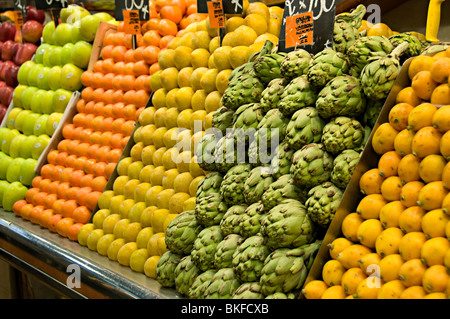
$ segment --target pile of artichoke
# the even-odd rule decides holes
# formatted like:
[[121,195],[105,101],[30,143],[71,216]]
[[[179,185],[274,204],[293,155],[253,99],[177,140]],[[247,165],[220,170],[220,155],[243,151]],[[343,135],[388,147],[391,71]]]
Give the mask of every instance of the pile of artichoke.
[[379,36],[368,37],[358,31],[366,9],[361,4],[350,14],[336,16],[333,49],[326,49],[314,56],[302,49],[280,54],[270,41],[266,41],[260,53],[230,74],[230,82],[222,97],[222,106],[213,117],[213,130],[225,134],[219,138],[206,134],[198,145],[196,157],[203,160],[202,168],[208,172],[198,187],[195,210],[183,212],[169,224],[165,239],[168,251],[158,264],[157,279],[162,286],[176,288],[179,293],[188,298],[202,299],[219,298],[251,299],[274,298],[294,298],[298,296],[317,252],[321,245],[323,235],[333,218],[385,100],[400,69],[400,59],[420,52],[420,41],[415,41],[410,34],[400,34],[390,39]]

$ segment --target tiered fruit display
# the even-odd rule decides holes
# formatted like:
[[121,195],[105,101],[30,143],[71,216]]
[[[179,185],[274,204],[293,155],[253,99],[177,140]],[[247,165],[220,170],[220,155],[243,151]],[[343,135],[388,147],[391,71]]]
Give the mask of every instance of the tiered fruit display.
[[[83,72],[87,67],[91,56],[92,46],[92,39],[87,37],[80,39],[80,32],[89,25],[83,25],[84,19],[94,17],[74,5],[61,11],[62,22],[55,28],[53,21],[45,26],[43,36],[44,42],[37,51],[36,60],[26,62],[19,71],[19,85],[16,89],[17,95],[13,98],[14,106],[11,112],[14,116],[8,116],[8,123],[12,132],[17,132],[18,138],[23,137],[24,141],[32,140],[31,145],[22,144],[31,154],[30,159],[24,155],[13,160],[23,158],[25,163],[31,162],[26,180],[20,180],[24,185],[32,187],[13,206],[14,213],[25,219],[56,232],[56,225],[68,227],[69,221],[62,218],[74,216],[73,223],[89,221],[90,209],[95,208],[96,202],[107,181],[105,175],[114,168],[108,165],[110,157],[118,159],[121,150],[102,149],[98,144],[97,148],[91,149],[89,128],[94,127],[96,131],[107,127],[102,131],[111,130],[112,121],[81,117],[82,113],[75,114],[73,124],[67,123],[62,130],[62,134],[65,139],[58,143],[57,149],[49,151],[46,164],[42,166],[37,177],[34,169],[41,154],[48,144],[66,109],[74,91],[81,90],[89,72],[83,77]],[[82,98],[76,104],[77,110],[82,112],[89,101],[92,109],[98,95],[93,95],[93,87],[85,87],[81,93]],[[80,26],[66,22],[71,20],[72,14],[83,15]],[[79,188],[80,194],[84,191],[83,202],[76,201],[76,192]],[[102,154],[102,163],[92,162],[92,156]],[[101,138],[100,133],[96,133],[98,140],[108,139],[112,141],[111,136]],[[13,150],[14,139],[9,149]],[[102,85],[101,79],[95,84]],[[88,184],[92,187],[83,189]],[[60,231],[61,235],[68,234]]]
[[[199,165],[208,173],[198,186],[195,209],[182,212],[168,226],[165,239],[169,251],[159,259],[156,278],[163,286],[174,287],[183,294],[193,298],[295,298],[299,293],[327,227],[332,220],[373,126],[400,69],[399,56],[421,53],[421,42],[408,33],[392,35],[396,38],[376,35],[367,36],[371,27],[366,22],[362,27],[362,18],[367,11],[361,4],[351,13],[336,16],[334,48],[325,50],[314,56],[302,49],[286,53],[276,52],[269,38],[264,39],[260,53],[230,72],[228,84],[221,97],[221,107],[212,115],[212,131],[205,133],[198,144],[196,156]],[[393,40],[400,37],[413,43],[398,45]],[[265,8],[261,3],[248,6],[259,11]],[[299,266],[287,269],[286,264]],[[223,42],[231,41],[225,35]]]
[[[183,211],[194,209],[197,186],[204,178],[205,171],[200,168],[195,158],[195,148],[206,129],[211,128],[212,116],[220,106],[220,100],[228,82],[228,78],[234,67],[244,63],[248,58],[249,48],[259,37],[253,29],[243,24],[245,19],[240,16],[241,30],[252,30],[245,47],[243,42],[235,51],[240,53],[240,62],[232,61],[231,46],[221,51],[217,30],[209,27],[206,15],[196,14],[196,2],[187,3],[185,17],[177,15],[178,9],[172,5],[165,5],[156,1],[154,8],[160,17],[149,21],[149,29],[143,39],[150,39],[159,33],[158,66],[161,68],[152,75],[151,82],[153,92],[152,106],[145,109],[139,117],[139,126],[133,135],[134,143],[130,151],[117,165],[118,177],[114,180],[113,189],[104,192],[99,201],[100,210],[95,213],[92,224],[88,224],[80,230],[79,242],[102,254],[152,278],[156,278],[156,268],[158,260],[167,251],[165,233],[168,223]],[[276,35],[265,32],[263,36],[277,39]],[[165,36],[172,40],[167,46],[163,40]],[[264,38],[260,38],[255,47],[262,46]],[[168,29],[169,25],[176,28]],[[269,12],[266,6],[268,20]],[[248,16],[246,9],[244,16]]]
[[2,14],[9,19],[8,21],[2,22],[0,26],[0,116],[0,122],[2,121],[12,100],[14,89],[18,84],[18,72],[21,65],[33,57],[41,40],[43,25],[45,18],[43,10],[37,10],[29,5],[26,10],[25,24],[22,27],[22,31],[16,30],[14,22],[14,16],[10,10]]
[[371,167],[360,176],[359,185],[363,195],[355,210],[344,217],[341,228],[342,235],[331,242],[329,246],[330,260],[324,263],[321,280],[313,280],[304,287],[305,297],[311,299],[345,298],[351,299],[447,299],[450,295],[450,283],[448,271],[450,267],[450,252],[449,181],[450,172],[448,139],[449,131],[450,89],[449,85],[450,67],[450,48],[431,57],[423,55],[416,57],[411,61],[408,71],[410,85],[401,90],[396,97],[396,104],[389,110],[388,121],[381,123],[373,134],[371,146],[379,157],[377,167]]

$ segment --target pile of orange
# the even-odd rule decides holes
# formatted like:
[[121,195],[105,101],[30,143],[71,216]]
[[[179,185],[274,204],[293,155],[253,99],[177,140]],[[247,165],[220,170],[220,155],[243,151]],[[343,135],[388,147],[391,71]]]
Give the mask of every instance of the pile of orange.
[[16,203],[14,212],[21,217],[70,239],[76,241],[80,227],[88,223],[100,197],[135,127],[139,115],[144,109],[150,96],[150,74],[158,66],[151,62],[151,53],[147,52],[148,46],[144,44],[144,35],[138,35],[137,47],[133,49],[132,36],[123,32],[123,24],[119,24],[116,32],[108,31],[103,40],[100,57],[90,70],[85,71],[80,78],[84,86],[76,106],[77,112],[74,116],[71,123],[64,126],[62,131],[63,139],[58,143],[57,148],[48,154],[47,161],[35,179],[24,200]]

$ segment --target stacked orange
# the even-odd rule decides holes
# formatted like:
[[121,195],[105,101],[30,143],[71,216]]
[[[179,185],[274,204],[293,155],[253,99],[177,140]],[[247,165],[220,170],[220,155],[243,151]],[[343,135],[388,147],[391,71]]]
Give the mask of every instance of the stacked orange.
[[33,180],[32,187],[27,193],[25,200],[17,203],[14,210],[16,214],[73,241],[77,241],[79,229],[88,222],[124,148],[135,127],[137,119],[145,107],[150,96],[151,55],[146,50],[148,46],[144,43],[142,34],[137,36],[137,48],[133,49],[132,36],[123,32],[123,24],[119,24],[117,31],[109,32],[104,36],[101,51],[101,58],[96,61],[92,69],[84,72],[81,78],[84,87],[81,92],[81,97],[76,106],[77,111],[70,124],[65,125],[62,132],[63,138],[55,149],[48,154],[47,162],[42,168],[40,174]]

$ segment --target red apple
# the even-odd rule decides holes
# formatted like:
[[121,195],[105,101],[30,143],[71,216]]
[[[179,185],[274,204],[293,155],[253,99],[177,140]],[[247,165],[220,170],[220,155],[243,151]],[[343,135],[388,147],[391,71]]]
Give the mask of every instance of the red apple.
[[2,50],[3,44],[4,43],[0,41],[0,58],[1,56]]
[[27,12],[26,16],[25,21],[26,22],[30,20],[34,20],[42,24],[44,23],[45,19],[45,14],[43,10],[37,10],[35,7],[31,6],[27,6],[26,8]]
[[13,59],[13,46],[15,42],[11,40],[6,40],[8,41],[4,42],[2,49],[2,53],[1,58],[3,61],[8,61]]
[[16,65],[11,65],[13,66],[8,67],[5,72],[5,81],[7,85],[12,87],[14,88],[18,85],[17,74],[20,67]]
[[25,22],[22,28],[22,36],[24,41],[26,42],[37,43],[40,41],[42,34],[43,29],[43,25],[40,23],[34,20],[30,20],[26,22]]
[[9,108],[4,105],[0,104],[0,123],[2,122],[5,115],[8,109]]
[[2,81],[0,81],[0,88],[6,86],[6,82]]
[[0,80],[5,81],[6,70],[10,67],[14,65],[15,65],[13,61],[6,61],[1,65],[0,72]]
[[20,42],[14,42],[12,49],[13,58],[13,60],[17,52],[22,45],[22,43]]
[[9,86],[5,86],[5,87],[0,88],[0,104],[7,105],[9,105],[12,99],[14,88],[13,88]]
[[9,22],[2,22],[0,26],[0,41],[5,42],[9,40],[13,41],[15,36],[16,30],[15,26],[13,23]]
[[35,53],[37,49],[36,45],[32,43],[24,43],[19,49],[16,54],[14,58],[14,62],[18,65],[20,66],[21,65],[25,62],[31,59]]

